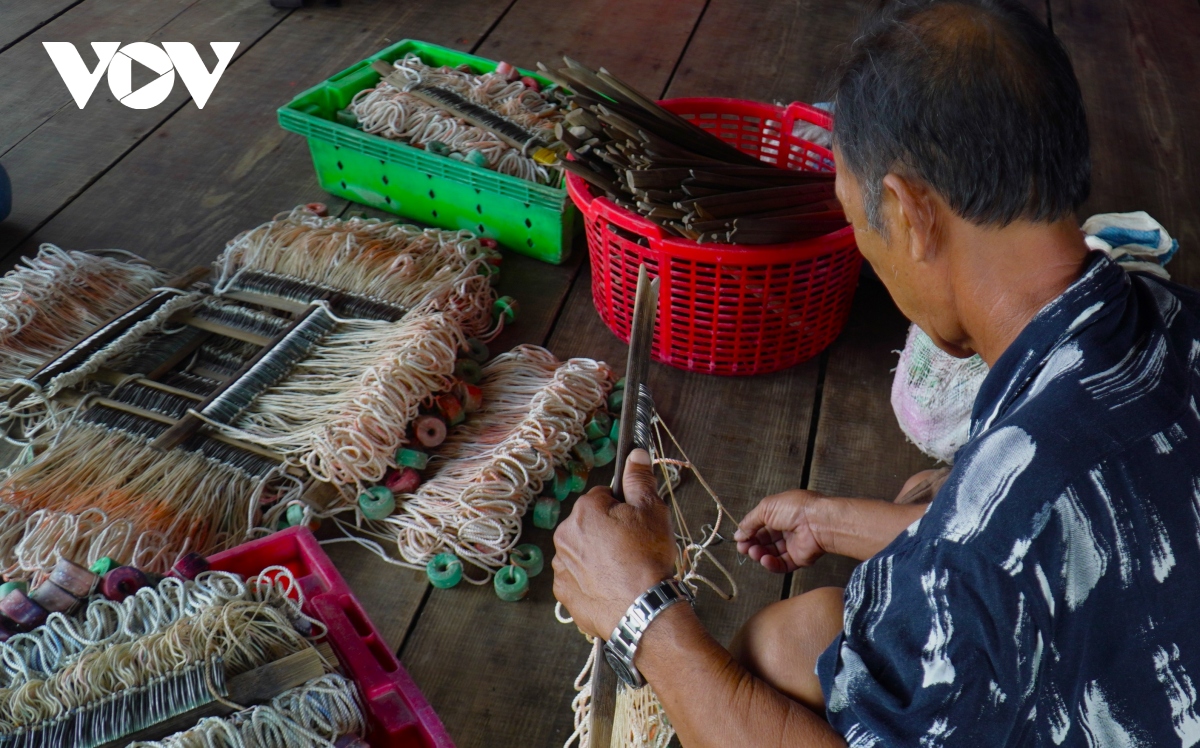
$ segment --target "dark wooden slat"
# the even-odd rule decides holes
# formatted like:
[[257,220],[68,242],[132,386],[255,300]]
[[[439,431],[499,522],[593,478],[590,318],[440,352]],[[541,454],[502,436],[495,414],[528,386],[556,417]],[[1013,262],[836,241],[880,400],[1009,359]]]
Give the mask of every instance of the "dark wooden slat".
[[[119,159],[190,97],[178,74],[171,94],[162,104],[147,110],[133,110],[117,101],[108,88],[106,78],[101,80],[84,110],[77,107],[41,45],[41,40],[60,40],[58,25],[82,23],[74,15],[94,7],[90,2],[67,13],[0,56],[0,63],[6,64],[10,55],[18,57],[22,72],[31,61],[40,75],[31,75],[20,87],[38,82],[37,96],[49,99],[44,106],[28,112],[6,136],[18,140],[0,159],[14,183],[14,208],[0,235],[0,253],[6,252],[68,202],[94,178]],[[141,36],[122,41],[194,39],[207,66],[216,61],[205,40],[239,41],[237,55],[243,54],[284,15],[260,0],[200,0],[180,9],[178,2],[138,2],[120,5],[122,11],[113,13],[119,21],[129,17],[125,28],[107,31],[107,16],[86,19],[92,25],[79,28],[78,34],[93,40],[99,27],[117,39],[143,25]],[[212,100],[221,98],[229,84],[230,67],[218,84]],[[23,106],[6,107],[8,119],[20,118],[27,111]],[[77,41],[77,48],[87,49],[85,57],[92,54],[89,46]],[[152,24],[137,20],[145,15],[156,21]],[[184,105],[195,110],[194,102]]]
[[1196,138],[1196,122],[1200,120],[1200,99],[1196,95],[1196,82],[1200,77],[1200,3],[1190,0],[1084,2],[1080,0],[1050,0],[1054,30],[1067,46],[1083,91],[1091,135],[1093,167],[1093,194],[1081,212],[1081,219],[1096,213],[1144,210],[1163,224],[1183,248],[1168,267],[1174,280],[1196,287],[1200,282],[1200,214],[1200,145]]
[[669,97],[700,96],[724,96],[785,103],[799,100],[809,102],[826,100],[831,92],[831,78],[861,19],[876,6],[869,0],[835,3],[818,0],[790,0],[752,5],[736,0],[712,0],[668,92]]
[[25,35],[54,19],[54,17],[82,1],[80,0],[39,0],[39,2],[30,2],[26,0],[0,0],[0,50],[5,49]]
[[[300,203],[321,199],[337,213],[346,203],[319,190],[304,139],[279,129],[274,109],[297,93],[395,41],[409,36],[465,50],[475,43],[507,6],[507,0],[455,0],[435,4],[398,4],[383,0],[347,2],[341,8],[315,7],[294,13],[229,67],[203,111],[187,105],[39,231],[22,249],[28,254],[36,249],[36,242],[49,241],[69,248],[120,247],[139,253],[164,266],[178,268],[213,259],[232,236]],[[328,552],[389,645],[398,646],[419,605],[426,583],[423,573],[386,565],[360,547],[348,543],[331,545]]]
[[305,140],[278,127],[275,110],[297,93],[395,41],[409,36],[467,49],[504,9],[505,0],[458,0],[436,4],[397,4],[383,0],[361,0],[335,8],[318,6],[295,12],[250,51],[230,65],[203,111],[186,105],[22,246],[22,253],[32,253],[38,242],[50,241],[67,248],[120,247],[143,254],[171,269],[214,257],[229,238],[305,201],[322,200],[336,213],[346,203],[319,190]]
[[552,68],[560,67],[564,55],[593,68],[603,67],[651,97],[659,96],[704,4],[699,0],[678,0],[669,4],[649,2],[600,2],[596,0],[579,0],[568,5],[552,0],[519,0],[476,52],[491,59],[502,59],[523,67],[532,68],[540,61]]
[[[890,402],[890,387],[898,356],[893,352],[903,348],[908,325],[879,281],[865,277],[860,283],[852,314],[845,331],[830,349],[808,488],[835,496],[858,496],[892,500],[908,477],[935,464],[905,438],[897,423]],[[822,586],[843,586],[857,562],[841,556],[826,556],[812,567],[793,573],[792,595]]]
[[[5,95],[22,102],[21,106],[6,107],[0,114],[0,153],[5,152],[67,106],[79,111],[43,46],[43,41],[73,42],[90,70],[95,66],[95,55],[89,43],[93,41],[106,40],[126,43],[149,40],[199,1],[194,0],[90,0],[64,13],[0,54],[0,62],[5,78]],[[102,101],[111,98],[106,78],[102,76],[88,104],[98,110]],[[22,2],[23,7],[40,9],[43,4]],[[104,29],[105,37],[96,36],[99,29]]]

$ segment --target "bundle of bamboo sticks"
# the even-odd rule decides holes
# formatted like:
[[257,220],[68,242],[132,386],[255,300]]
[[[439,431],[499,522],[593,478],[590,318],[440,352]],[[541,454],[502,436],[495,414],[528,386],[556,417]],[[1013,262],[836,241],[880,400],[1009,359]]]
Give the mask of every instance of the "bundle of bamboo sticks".
[[567,57],[565,67],[553,71],[539,63],[543,75],[570,91],[568,114],[555,128],[555,135],[572,155],[557,164],[564,170],[580,177],[621,206],[654,221],[668,233],[700,242],[770,244],[798,241],[830,233],[847,225],[834,193],[833,173],[791,170],[764,163],[662,107],[604,70],[594,71]]

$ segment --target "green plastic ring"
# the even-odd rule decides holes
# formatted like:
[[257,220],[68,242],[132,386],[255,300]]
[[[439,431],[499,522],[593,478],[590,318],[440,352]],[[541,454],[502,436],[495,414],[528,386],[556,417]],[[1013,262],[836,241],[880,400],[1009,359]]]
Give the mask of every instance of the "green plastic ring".
[[619,441],[620,427],[620,419],[614,419],[608,437],[615,443]]
[[571,461],[566,465],[570,475],[570,491],[576,493],[582,493],[586,488],[589,476],[589,470],[585,467],[583,463],[576,461]]
[[93,573],[102,576],[112,569],[119,565],[113,558],[105,556],[97,560],[90,566],[89,570]]
[[602,467],[612,462],[615,458],[615,453],[616,449],[613,441],[607,437],[591,442],[595,457],[595,466]]
[[445,156],[451,151],[448,145],[440,141],[431,141],[426,144],[426,150],[432,153]]
[[430,582],[435,588],[446,589],[453,587],[459,583],[463,576],[463,567],[462,563],[455,554],[447,552],[439,554],[429,561],[426,567],[427,576]]
[[596,440],[608,435],[611,424],[613,420],[609,414],[603,411],[598,411],[585,426],[585,434],[589,440]]
[[534,517],[533,522],[536,527],[544,529],[554,529],[558,522],[561,509],[559,501],[551,497],[542,497],[537,500],[534,506]]
[[493,316],[498,318],[502,316],[506,324],[512,324],[516,319],[518,314],[519,308],[517,301],[510,296],[502,296],[495,301],[493,305]]
[[474,150],[468,153],[467,158],[468,162],[475,166],[482,168],[489,168],[489,162],[486,154],[479,150]]
[[482,379],[482,371],[479,363],[471,358],[463,358],[457,360],[455,365],[454,374],[470,384],[476,384]]
[[607,401],[609,410],[616,413],[620,413],[623,407],[624,395],[624,389],[614,390],[609,396]]
[[365,517],[372,520],[382,519],[389,516],[394,512],[396,504],[393,492],[385,486],[377,485],[369,488],[358,496],[358,504],[360,509]]
[[566,499],[571,492],[572,481],[570,473],[562,467],[555,467],[552,482],[552,492],[555,499],[562,501]]
[[497,595],[503,600],[512,602],[520,600],[528,594],[529,586],[529,577],[526,571],[519,566],[509,566],[501,567],[494,577],[494,588]]
[[621,376],[614,385],[613,390],[624,390],[626,383],[626,378]]
[[589,470],[595,467],[595,456],[591,446],[587,441],[581,441],[573,447],[573,452],[582,464]]
[[529,578],[536,577],[544,569],[544,556],[541,550],[537,545],[530,543],[517,545],[509,555],[510,563],[524,569]]
[[[16,580],[4,582],[0,586],[0,598],[4,597],[14,590],[19,590],[25,593],[28,589],[28,585],[25,581]],[[538,550],[537,560],[538,564],[537,567],[540,572],[542,564],[540,550]],[[526,546],[518,546],[518,550],[522,548]],[[531,546],[536,550],[536,546]]]
[[488,346],[482,341],[476,338],[469,338],[466,343],[468,349],[466,354],[468,358],[481,364],[487,361],[490,357],[490,352]]
[[430,457],[424,452],[416,449],[408,448],[400,448],[395,455],[395,460],[398,465],[405,467],[410,467],[419,471],[424,470],[428,463]]
[[290,504],[286,511],[286,522],[289,527],[297,526],[304,524],[305,512],[305,507],[301,504]]

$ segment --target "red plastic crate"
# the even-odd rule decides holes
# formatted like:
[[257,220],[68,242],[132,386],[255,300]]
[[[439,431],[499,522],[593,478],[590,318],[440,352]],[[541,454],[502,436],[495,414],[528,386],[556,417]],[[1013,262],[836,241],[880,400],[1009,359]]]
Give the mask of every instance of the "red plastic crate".
[[305,597],[304,612],[328,626],[327,640],[337,655],[345,672],[358,686],[364,699],[370,726],[367,739],[372,748],[455,748],[441,721],[388,647],[308,528],[293,527],[219,553],[208,558],[213,570],[232,572],[249,578],[272,566],[284,566],[293,573]]
[[[585,217],[592,272],[593,302],[602,320],[623,342],[629,339],[639,265],[644,263],[652,277],[660,277],[660,309],[653,351],[655,360],[686,370],[717,375],[753,375],[781,370],[816,356],[839,335],[848,318],[862,260],[850,226],[828,235],[794,243],[774,245],[703,244],[665,235],[658,225],[595,194],[584,180],[568,174],[568,192]],[[686,98],[661,101],[662,105],[745,152],[782,168],[833,171],[832,152],[793,135],[795,123],[809,122],[828,128],[832,121],[827,113],[799,102],[786,107],[732,99]]]

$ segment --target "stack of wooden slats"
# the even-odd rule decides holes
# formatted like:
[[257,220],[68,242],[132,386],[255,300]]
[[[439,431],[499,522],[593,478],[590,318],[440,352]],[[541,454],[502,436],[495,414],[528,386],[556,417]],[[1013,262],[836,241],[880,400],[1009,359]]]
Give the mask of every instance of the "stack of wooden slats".
[[604,70],[594,71],[566,57],[566,66],[555,71],[539,64],[544,75],[570,91],[570,110],[554,132],[572,156],[559,162],[561,168],[586,180],[621,206],[652,220],[670,234],[706,243],[769,244],[793,242],[826,234],[846,226],[846,220],[834,193],[834,177],[832,173],[789,170],[761,162],[655,103]]

